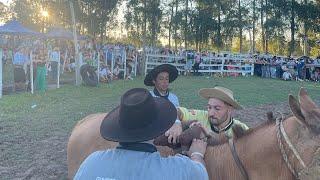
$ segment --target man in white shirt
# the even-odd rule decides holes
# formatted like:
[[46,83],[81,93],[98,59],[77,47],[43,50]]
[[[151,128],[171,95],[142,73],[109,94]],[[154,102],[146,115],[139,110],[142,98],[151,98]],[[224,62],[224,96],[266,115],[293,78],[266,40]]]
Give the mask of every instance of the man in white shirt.
[[[154,86],[154,88],[150,93],[155,97],[160,97],[168,100],[175,105],[176,108],[179,107],[179,100],[177,96],[173,93],[169,91],[169,86],[178,76],[178,71],[176,67],[172,65],[168,64],[164,64],[157,66],[149,72],[146,76],[144,80],[144,84],[147,86]],[[168,142],[171,143],[176,144],[177,142],[178,137],[182,132],[182,128],[180,120],[179,121],[178,117],[175,123],[165,134],[168,138]]]

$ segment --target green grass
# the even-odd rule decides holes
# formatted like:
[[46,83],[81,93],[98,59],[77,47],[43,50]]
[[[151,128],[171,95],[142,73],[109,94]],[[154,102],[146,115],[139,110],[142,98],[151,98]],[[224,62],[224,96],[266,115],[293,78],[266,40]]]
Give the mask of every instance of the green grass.
[[[5,96],[0,101],[0,123],[5,125],[9,123],[15,126],[21,127],[24,125],[32,125],[32,129],[38,133],[45,132],[40,128],[44,128],[48,125],[52,125],[52,128],[57,128],[68,133],[76,121],[89,114],[97,112],[103,112],[110,111],[113,107],[119,103],[120,96],[127,90],[134,87],[144,87],[142,78],[137,78],[133,81],[116,81],[110,84],[103,84],[95,88],[82,86],[78,87],[69,85],[66,85],[59,89],[49,90],[45,94],[37,93],[34,95],[27,93]],[[206,105],[206,101],[198,96],[198,89],[206,87],[213,87],[216,85],[227,87],[234,91],[236,99],[244,106],[253,106],[259,104],[281,102],[286,101],[289,93],[296,95],[301,86],[306,87],[309,93],[315,98],[320,98],[320,84],[311,83],[302,82],[304,83],[267,79],[263,79],[254,77],[228,78],[184,77],[179,77],[171,86],[172,91],[180,97],[180,104],[185,107],[202,108]],[[38,105],[34,108],[30,107],[35,104]],[[26,133],[30,133],[28,130]]]
[[[0,142],[10,142],[10,145],[0,144],[0,150],[5,153],[0,156],[0,161],[6,166],[13,165],[16,160],[29,162],[28,160],[32,161],[33,155],[29,150],[35,147],[24,148],[22,144],[31,141],[35,142],[60,134],[67,136],[71,131],[76,122],[87,115],[98,112],[107,112],[117,105],[122,94],[127,90],[134,87],[145,87],[143,83],[143,78],[141,77],[131,81],[115,81],[110,84],[102,84],[98,87],[92,87],[65,85],[58,89],[52,89],[43,94],[37,92],[36,94],[24,93],[3,96],[0,100]],[[233,91],[237,100],[245,107],[268,103],[282,102],[286,101],[289,93],[297,95],[298,91],[301,86],[306,87],[312,98],[320,99],[320,84],[308,82],[289,82],[278,80],[264,79],[253,77],[227,78],[197,77],[184,77],[180,76],[171,86],[171,90],[179,97],[181,106],[201,109],[205,106],[206,101],[198,96],[198,91],[200,88],[211,87],[217,85],[229,88]],[[35,108],[30,107],[37,104]]]
[[286,81],[270,79],[264,79],[256,77],[223,78],[191,77],[179,77],[177,81],[175,81],[172,87],[173,91],[177,94],[180,99],[180,102],[182,106],[198,108],[203,108],[206,101],[198,96],[198,90],[201,88],[219,86],[227,87],[233,91],[235,97],[242,105],[247,106],[252,106],[261,104],[270,103],[281,102],[286,101],[289,93],[296,95],[301,87],[306,87],[311,96],[315,98],[320,98],[320,84],[318,83],[304,82]]

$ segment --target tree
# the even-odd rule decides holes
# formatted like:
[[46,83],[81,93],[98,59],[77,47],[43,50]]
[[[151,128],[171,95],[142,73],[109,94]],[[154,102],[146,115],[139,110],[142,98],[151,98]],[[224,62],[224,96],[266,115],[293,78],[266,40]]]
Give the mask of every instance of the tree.
[[143,26],[142,28],[142,32],[136,34],[142,34],[142,42],[151,45],[155,46],[157,42],[158,33],[160,32],[160,23],[162,19],[162,11],[160,8],[160,0],[154,0],[156,1],[148,0],[129,0],[127,6],[128,11],[127,11],[125,16],[126,22],[126,27],[130,28],[131,26],[132,31],[131,33],[135,32],[139,32],[139,28],[134,28],[132,22],[142,22]]
[[[60,0],[13,0],[13,11],[15,12],[14,17],[18,20],[24,23],[25,25],[34,27],[39,30],[45,23],[47,28],[54,26],[61,26],[67,28],[71,28],[71,15],[69,7],[68,1]],[[74,4],[75,12],[77,17],[77,25],[79,26],[80,32],[85,33],[91,34],[95,37],[97,36],[102,37],[106,35],[106,31],[109,24],[114,20],[112,17],[117,11],[117,3],[120,3],[122,1],[112,0],[105,1],[95,0],[72,0],[76,2]],[[49,15],[48,19],[44,19],[44,18],[41,14],[41,10],[45,10],[48,11]]]
[[12,14],[10,11],[9,7],[4,4],[1,2],[0,3],[0,21],[5,22],[9,20],[11,18]]

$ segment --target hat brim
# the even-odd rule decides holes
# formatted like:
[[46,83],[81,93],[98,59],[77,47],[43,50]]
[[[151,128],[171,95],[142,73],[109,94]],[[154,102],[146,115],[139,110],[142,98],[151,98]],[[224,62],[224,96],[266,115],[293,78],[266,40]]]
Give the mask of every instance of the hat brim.
[[168,72],[169,74],[169,83],[173,82],[177,77],[178,75],[178,71],[176,67],[172,65],[168,64],[164,64],[157,66],[149,72],[146,76],[144,80],[144,84],[147,86],[154,86],[153,80],[156,79],[157,75],[162,72]]
[[107,140],[118,142],[141,142],[153,139],[166,132],[174,123],[177,117],[176,107],[169,101],[163,98],[154,97],[156,108],[157,115],[150,125],[136,129],[127,129],[120,126],[119,119],[120,119],[119,110],[120,106],[117,107],[110,112],[106,116],[102,122],[100,128],[100,133],[103,138]]
[[243,109],[244,108],[237,103],[237,102],[232,99],[226,94],[222,91],[217,89],[207,88],[202,88],[204,89],[200,89],[199,94],[202,97],[207,99],[211,98],[215,98],[220,100],[230,105],[236,109],[239,110]]

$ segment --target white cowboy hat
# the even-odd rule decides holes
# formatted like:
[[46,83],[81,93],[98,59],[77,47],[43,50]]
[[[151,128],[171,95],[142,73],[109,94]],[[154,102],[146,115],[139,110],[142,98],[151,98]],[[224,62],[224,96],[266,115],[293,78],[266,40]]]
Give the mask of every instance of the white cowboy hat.
[[220,100],[230,105],[236,109],[240,110],[243,109],[236,101],[233,96],[233,92],[230,90],[226,88],[217,86],[218,87],[210,88],[203,88],[199,90],[199,95],[204,98],[208,99],[211,98],[215,98]]

